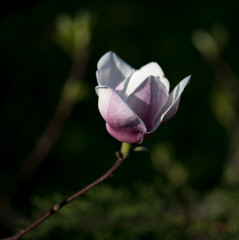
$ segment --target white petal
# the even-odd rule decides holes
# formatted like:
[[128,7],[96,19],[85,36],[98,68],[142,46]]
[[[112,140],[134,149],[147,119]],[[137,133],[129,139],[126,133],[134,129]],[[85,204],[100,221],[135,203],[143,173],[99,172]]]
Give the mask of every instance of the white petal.
[[126,63],[113,52],[110,51],[103,55],[98,62],[97,66],[98,70],[96,73],[97,80],[99,85],[103,85],[108,86],[114,89],[118,84],[126,78],[130,76],[133,70],[131,66]]
[[174,89],[170,94],[167,101],[165,105],[162,109],[161,113],[159,115],[154,128],[151,132],[155,131],[162,122],[165,122],[174,116],[178,109],[179,104],[180,100],[180,97],[184,89],[190,81],[191,76],[189,76],[180,81],[180,82]]
[[148,63],[150,64],[145,65],[138,70],[137,70],[131,75],[129,84],[128,85],[126,92],[126,95],[129,96],[144,80],[150,76],[155,76],[155,77],[159,76],[160,77],[160,81],[163,82],[169,92],[169,81],[165,78],[164,73],[160,66],[156,63],[154,62]]

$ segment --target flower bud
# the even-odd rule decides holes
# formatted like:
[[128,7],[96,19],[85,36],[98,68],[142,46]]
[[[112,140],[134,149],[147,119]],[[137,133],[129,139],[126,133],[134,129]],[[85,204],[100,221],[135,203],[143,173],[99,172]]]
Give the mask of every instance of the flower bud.
[[96,92],[99,98],[98,104],[100,113],[106,122],[106,126],[107,130],[113,137],[122,142],[135,143],[141,143],[157,129],[160,125],[174,116],[177,111],[179,105],[180,97],[185,87],[190,82],[190,76],[184,78],[169,95],[169,82],[166,78],[160,66],[156,63],[152,62],[142,67],[138,70],[135,70],[121,59],[114,52],[108,52],[102,56],[97,65],[98,69],[96,73],[98,84],[96,88]]

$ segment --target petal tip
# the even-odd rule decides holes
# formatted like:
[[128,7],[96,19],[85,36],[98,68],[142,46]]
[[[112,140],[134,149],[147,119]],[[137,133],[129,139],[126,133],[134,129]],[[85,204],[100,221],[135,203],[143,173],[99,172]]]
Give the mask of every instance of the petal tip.
[[103,68],[102,67],[104,64],[107,58],[110,58],[110,55],[114,55],[115,53],[113,51],[109,51],[105,53],[99,60],[97,64],[97,69]]

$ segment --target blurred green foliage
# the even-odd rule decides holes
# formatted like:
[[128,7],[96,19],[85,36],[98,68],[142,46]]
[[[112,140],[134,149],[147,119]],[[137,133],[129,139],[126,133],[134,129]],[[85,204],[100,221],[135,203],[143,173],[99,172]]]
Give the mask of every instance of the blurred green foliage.
[[[107,133],[104,122],[98,111],[96,95],[94,89],[96,82],[95,74],[97,61],[106,51],[113,50],[133,67],[138,68],[153,60],[160,64],[171,84],[171,89],[185,76],[192,75],[192,80],[183,94],[178,112],[174,118],[159,128],[155,134],[144,143],[150,152],[136,152],[115,172],[115,177],[97,187],[64,208],[26,236],[25,239],[93,239],[98,240],[117,239],[163,239],[167,240],[194,239],[237,239],[239,231],[239,213],[237,204],[239,200],[239,154],[238,150],[239,132],[238,121],[239,117],[238,82],[239,31],[236,23],[238,19],[238,2],[231,0],[226,2],[214,1],[179,2],[174,4],[151,1],[105,1],[53,1],[40,0],[28,2],[17,3],[2,10],[0,25],[1,73],[2,82],[1,93],[1,130],[0,157],[1,161],[0,176],[0,237],[7,236],[26,226],[55,204],[97,178],[109,168],[115,160],[115,151],[120,149],[120,144]],[[37,168],[20,183],[9,201],[4,200],[10,186],[48,124],[62,96],[65,101],[74,103],[74,107],[53,147]],[[82,63],[72,67],[89,46],[87,66],[81,79],[76,79],[75,74],[70,78],[72,71],[82,70]]]
[[80,52],[86,48],[89,43],[91,36],[90,29],[91,17],[90,13],[86,12],[78,12],[74,18],[73,18],[68,14],[64,14],[60,15],[56,18],[56,22],[55,24],[56,28],[56,32],[55,37],[56,41],[70,56],[74,56],[76,53]]

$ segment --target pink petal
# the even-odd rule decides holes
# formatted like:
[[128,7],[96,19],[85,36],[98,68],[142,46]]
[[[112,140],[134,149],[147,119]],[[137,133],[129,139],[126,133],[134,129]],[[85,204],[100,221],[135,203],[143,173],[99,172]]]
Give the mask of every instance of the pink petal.
[[168,97],[168,93],[167,89],[163,83],[159,80],[159,77],[150,76],[144,81],[143,81],[127,99],[127,103],[141,119],[144,123],[148,131],[152,130],[154,126],[155,120],[159,114],[159,113],[166,102]]
[[111,127],[107,122],[106,125],[107,130],[110,134],[112,136],[121,142],[136,143],[141,143],[145,138],[142,137],[144,133],[140,131],[139,130],[137,126],[136,127],[132,127],[116,128]]
[[108,52],[102,56],[98,62],[97,66],[98,70],[96,73],[98,84],[108,86],[114,89],[118,84],[126,78],[130,76],[130,74],[134,71],[132,67],[126,63],[113,52]]
[[146,131],[146,127],[142,121],[135,113],[124,101],[113,89],[105,87],[100,87],[100,86],[95,89],[98,93],[99,99],[99,109],[102,116],[107,124],[107,129],[110,134],[117,139],[122,142],[136,143],[141,141],[141,135]]

